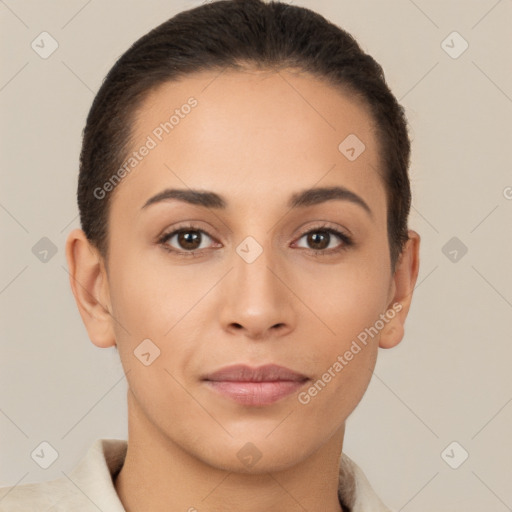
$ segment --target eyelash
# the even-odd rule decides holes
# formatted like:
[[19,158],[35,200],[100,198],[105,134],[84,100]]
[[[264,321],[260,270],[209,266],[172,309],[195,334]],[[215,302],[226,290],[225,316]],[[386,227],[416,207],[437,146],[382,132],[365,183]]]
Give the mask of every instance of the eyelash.
[[[308,234],[321,232],[337,236],[343,242],[342,245],[334,249],[324,249],[320,250],[310,249],[303,249],[315,257],[332,255],[346,250],[354,245],[352,238],[344,233],[325,224],[314,227],[301,234],[297,240],[299,240]],[[170,247],[167,242],[176,235],[182,232],[199,232],[206,235],[214,240],[212,236],[204,230],[193,224],[189,224],[179,227],[170,232],[164,234],[156,241],[168,252],[179,256],[188,257],[195,257],[197,253],[205,249],[201,249],[194,251],[181,251]]]

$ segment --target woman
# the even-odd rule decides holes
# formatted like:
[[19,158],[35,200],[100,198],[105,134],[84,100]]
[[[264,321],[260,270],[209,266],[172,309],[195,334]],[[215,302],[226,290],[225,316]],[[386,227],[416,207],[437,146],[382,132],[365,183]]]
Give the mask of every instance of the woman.
[[143,36],[113,66],[93,102],[84,131],[77,200],[83,229],[70,232],[66,247],[71,287],[91,341],[98,347],[117,346],[128,383],[128,441],[99,439],[68,478],[4,489],[0,497],[2,510],[207,511],[278,511],[367,512],[388,510],[375,493],[359,467],[342,452],[345,422],[362,398],[371,378],[379,347],[390,348],[401,342],[419,266],[419,235],[406,227],[411,198],[408,175],[410,145],[403,111],[386,84],[381,67],[347,33],[311,11],[297,6],[253,0],[231,0],[209,3],[181,13]]

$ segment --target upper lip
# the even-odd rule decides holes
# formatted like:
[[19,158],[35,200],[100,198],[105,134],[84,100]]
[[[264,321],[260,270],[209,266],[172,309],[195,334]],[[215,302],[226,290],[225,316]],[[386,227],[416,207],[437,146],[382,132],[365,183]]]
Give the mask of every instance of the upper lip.
[[257,367],[253,367],[241,364],[228,366],[205,376],[203,380],[216,381],[251,382],[289,381],[303,381],[309,379],[304,375],[290,369],[276,364],[269,364]]

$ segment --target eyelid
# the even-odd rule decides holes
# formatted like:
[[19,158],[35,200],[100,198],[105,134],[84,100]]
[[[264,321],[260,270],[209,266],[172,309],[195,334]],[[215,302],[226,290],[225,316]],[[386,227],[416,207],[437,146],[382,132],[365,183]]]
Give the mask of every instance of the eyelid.
[[318,250],[306,248],[301,248],[304,250],[314,254],[316,256],[337,254],[341,251],[348,249],[349,247],[356,246],[352,235],[348,229],[342,227],[327,221],[320,221],[320,223],[309,227],[307,229],[301,230],[301,234],[295,239],[294,244],[303,237],[308,234],[314,232],[319,232],[323,231],[328,233],[337,237],[342,241],[341,245],[336,248]]
[[[316,256],[337,254],[342,251],[347,249],[355,244],[352,236],[349,230],[327,221],[320,221],[318,224],[304,228],[300,232],[298,236],[294,238],[293,244],[308,234],[314,232],[319,232],[323,231],[335,236],[341,240],[341,245],[335,248],[327,249],[321,249],[299,248],[305,251],[313,254]],[[156,242],[169,252],[181,256],[195,256],[197,252],[203,253],[212,249],[212,247],[187,251],[171,248],[167,242],[182,231],[197,231],[208,237],[218,244],[220,243],[215,236],[211,235],[208,230],[202,228],[193,220],[180,223],[158,236]]]
[[169,249],[167,242],[181,231],[197,231],[207,236],[215,242],[219,243],[214,236],[210,234],[210,232],[196,224],[196,221],[185,221],[174,226],[168,230],[164,230],[164,232],[157,236],[156,243],[163,246],[167,251],[178,254],[190,255],[198,251],[205,251],[205,249],[201,249],[194,251],[186,251],[173,248]]

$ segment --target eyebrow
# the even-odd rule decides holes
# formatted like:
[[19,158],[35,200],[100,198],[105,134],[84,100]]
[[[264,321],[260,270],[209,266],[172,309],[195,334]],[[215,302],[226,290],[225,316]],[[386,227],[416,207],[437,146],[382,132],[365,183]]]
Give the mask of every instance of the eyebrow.
[[[367,203],[358,195],[344,187],[338,186],[331,187],[323,187],[307,189],[292,194],[288,202],[287,206],[292,209],[311,206],[334,200],[340,200],[347,201],[360,206],[373,218],[373,214]],[[173,200],[177,200],[208,208],[221,209],[227,209],[228,202],[220,195],[214,192],[190,189],[166,189],[148,199],[142,207],[143,210],[153,204]]]

